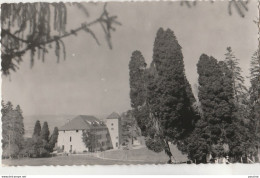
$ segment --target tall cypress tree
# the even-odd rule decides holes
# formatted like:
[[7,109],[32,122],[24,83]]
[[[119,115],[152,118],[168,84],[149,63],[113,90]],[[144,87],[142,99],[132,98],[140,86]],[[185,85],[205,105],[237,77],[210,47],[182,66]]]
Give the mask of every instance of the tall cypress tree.
[[[154,44],[153,56],[153,60],[149,69],[144,71],[142,76],[145,80],[145,82],[139,84],[140,88],[144,88],[146,91],[146,97],[144,94],[144,102],[142,105],[134,106],[132,104],[133,109],[140,111],[140,107],[143,112],[137,112],[144,124],[138,122],[142,132],[145,131],[146,141],[147,147],[152,150],[158,152],[165,150],[166,154],[170,157],[171,161],[173,157],[169,146],[169,141],[177,143],[186,137],[193,129],[193,121],[195,114],[192,105],[195,100],[189,83],[185,75],[183,57],[180,46],[174,34],[170,29],[164,31],[161,27],[157,33]],[[141,66],[134,68],[130,68],[130,87],[133,92],[137,90],[131,82],[131,80],[138,81],[132,76],[131,78],[131,71],[142,68]],[[130,97],[133,104],[134,97]],[[137,75],[139,79],[141,75]],[[130,62],[131,64],[132,58]]]
[[165,141],[174,141],[181,140],[184,135],[188,132],[192,130],[192,119],[194,118],[195,114],[193,110],[192,105],[195,100],[190,85],[187,80],[185,74],[183,57],[181,47],[178,42],[173,32],[168,28],[165,32],[161,27],[157,33],[154,44],[153,55],[153,61],[156,72],[154,79],[151,83],[156,86],[155,89],[147,87],[150,93],[151,93],[148,97],[149,103],[152,113],[154,117],[159,123],[162,132],[166,139]]
[[55,127],[49,141],[49,151],[52,152],[54,148],[56,143],[57,143],[59,132],[57,127]]
[[48,125],[47,121],[46,123],[45,121],[41,130],[41,139],[45,140],[47,143],[49,141],[49,137],[50,133]]
[[33,135],[33,137],[39,137],[41,134],[41,125],[39,120],[37,120],[35,124]]
[[209,145],[207,152],[212,154],[214,158],[215,157],[220,157],[227,153],[229,149],[229,143],[231,138],[234,133],[233,126],[232,122],[235,116],[235,111],[233,102],[234,98],[232,84],[232,77],[231,72],[228,68],[224,62],[218,62],[215,58],[202,54],[199,61],[197,65],[198,69],[199,79],[199,98],[201,106],[203,112],[203,116],[204,122],[208,124],[203,126],[206,127],[204,132],[207,133],[207,142]]
[[17,136],[18,136],[17,140],[17,144],[20,150],[22,149],[22,145],[24,140],[23,141],[23,137],[24,133],[25,133],[23,120],[24,120],[23,116],[22,112],[23,114],[22,110],[18,104],[15,109],[15,113],[16,112],[18,117],[16,119],[17,129],[16,131],[18,132]]
[[142,131],[142,135],[146,136],[148,131],[148,127],[147,123],[149,123],[148,119],[147,121],[149,115],[147,111],[146,112],[146,108],[145,104],[147,96],[146,85],[146,64],[143,56],[140,51],[134,51],[132,54],[131,59],[129,63],[129,72],[130,80],[129,78],[130,84],[130,93],[131,105],[133,109],[133,115],[137,121],[138,125]]

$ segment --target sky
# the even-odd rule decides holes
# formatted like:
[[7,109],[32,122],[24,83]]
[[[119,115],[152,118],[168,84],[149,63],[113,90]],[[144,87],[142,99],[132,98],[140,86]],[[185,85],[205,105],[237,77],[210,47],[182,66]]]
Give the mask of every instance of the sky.
[[[108,3],[108,10],[112,15],[116,15],[123,26],[116,26],[116,31],[112,33],[112,41],[113,49],[110,50],[104,39],[104,34],[98,25],[92,27],[101,44],[100,46],[96,44],[92,37],[86,33],[82,32],[75,36],[68,37],[64,40],[66,47],[66,60],[62,60],[58,63],[54,52],[50,51],[45,58],[45,62],[38,60],[35,61],[33,68],[30,68],[30,58],[27,53],[17,72],[12,72],[9,77],[2,77],[2,98],[6,101],[10,101],[15,105],[19,104],[25,115],[62,114],[71,114],[75,115],[84,114],[96,115],[97,114],[109,114],[115,111],[120,113],[130,109],[129,86],[129,74],[128,65],[131,55],[134,50],[140,50],[148,65],[152,60],[154,39],[157,31],[160,27],[169,28],[174,31],[178,41],[182,48],[184,59],[186,75],[192,87],[196,84],[198,78],[196,65],[202,53],[212,56],[219,60],[224,60],[227,46],[231,46],[237,58],[240,58],[240,67],[242,68],[244,77],[249,75],[250,59],[252,55],[257,48],[257,27],[253,22],[257,17],[257,1],[251,1],[248,5],[249,11],[246,13],[245,18],[241,18],[234,8],[232,16],[227,13],[228,2],[218,2],[212,3],[201,1],[194,7],[180,6],[180,2],[112,2]],[[101,13],[103,4],[84,4],[89,11],[91,17],[86,17],[84,13],[77,8],[68,6],[68,16],[67,29],[78,27],[83,22],[89,22],[94,19]],[[248,78],[245,85],[249,85]]]

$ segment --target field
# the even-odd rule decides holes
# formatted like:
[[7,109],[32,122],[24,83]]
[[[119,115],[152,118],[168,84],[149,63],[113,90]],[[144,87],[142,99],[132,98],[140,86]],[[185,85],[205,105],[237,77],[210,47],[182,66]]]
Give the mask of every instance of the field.
[[49,158],[28,158],[20,159],[6,160],[2,160],[2,165],[5,166],[45,166],[58,165],[62,166],[69,165],[69,166],[74,165],[105,165],[124,164],[145,164],[145,162],[122,161],[109,160],[105,160],[100,158],[93,157],[88,155],[71,155],[69,156],[60,156]]
[[[166,163],[169,159],[167,155],[164,152],[156,153],[152,151],[147,149],[146,147],[143,147],[139,149],[127,150],[116,150],[108,151],[100,153],[100,157],[103,158],[115,159],[120,160],[142,161],[156,163]],[[186,155],[184,155],[177,149],[175,145],[170,145],[171,149],[172,152],[175,158],[178,162],[184,162],[188,160]]]
[[[2,164],[5,166],[40,166],[44,165],[48,166],[53,165],[59,165],[63,166],[68,165],[106,165],[121,164],[119,165],[126,164],[164,164],[168,161],[168,157],[166,156],[164,152],[159,153],[155,153],[143,147],[143,148],[131,150],[118,150],[108,151],[96,154],[96,156],[84,154],[78,154],[66,156],[59,156],[48,158],[28,158],[8,160],[2,160]],[[171,147],[172,152],[177,160],[178,161],[185,161],[187,160],[186,156],[181,154],[173,144]]]

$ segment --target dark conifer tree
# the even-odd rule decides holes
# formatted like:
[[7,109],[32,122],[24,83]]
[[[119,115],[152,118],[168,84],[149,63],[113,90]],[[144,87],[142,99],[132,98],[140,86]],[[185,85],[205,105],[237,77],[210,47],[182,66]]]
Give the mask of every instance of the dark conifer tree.
[[39,137],[41,134],[41,125],[39,120],[37,120],[35,124],[33,135],[33,137],[36,136],[34,137]]
[[179,142],[185,138],[189,132],[191,132],[193,128],[193,120],[195,117],[195,113],[192,107],[193,102],[195,102],[195,99],[191,90],[190,84],[188,82],[185,75],[184,64],[181,48],[173,32],[169,28],[165,31],[161,28],[157,31],[157,35],[154,43],[153,62],[156,73],[151,83],[153,87],[148,86],[148,98],[149,104],[151,108],[151,112],[154,118],[158,123],[160,135],[162,135],[164,141],[167,146],[169,141],[174,142]]
[[230,71],[224,62],[218,62],[215,58],[202,54],[199,61],[197,65],[198,69],[199,79],[199,94],[198,96],[201,104],[201,108],[203,113],[203,118],[200,122],[205,128],[202,129],[204,133],[202,139],[203,137],[208,145],[207,149],[204,150],[204,153],[210,154],[214,157],[219,157],[223,156],[228,153],[229,149],[229,142],[234,131],[232,123],[234,116],[235,110],[233,101],[234,99],[232,84],[232,76]]
[[47,121],[46,123],[45,121],[41,130],[41,139],[45,140],[47,143],[49,141],[49,137],[50,133],[48,125]]
[[250,91],[250,99],[252,104],[259,103],[260,103],[260,56],[258,51],[254,53],[251,60],[250,75],[250,80],[251,84]]
[[57,127],[55,127],[49,141],[49,151],[52,152],[54,148],[56,143],[57,143],[59,132]]
[[146,64],[143,56],[140,51],[134,51],[132,54],[131,59],[129,63],[129,67],[130,85],[130,93],[131,105],[133,109],[133,115],[137,121],[138,125],[142,131],[142,135],[147,135],[148,127],[147,123],[150,123],[146,120],[148,119],[149,112],[146,111],[145,100],[146,102],[146,92],[147,94],[146,87],[146,82],[145,78],[146,68]]
[[[186,137],[193,129],[193,121],[195,114],[192,105],[195,100],[189,83],[185,75],[183,57],[180,46],[173,32],[168,28],[165,32],[161,27],[157,33],[154,44],[153,60],[149,69],[145,71],[143,68],[142,77],[145,81],[144,83],[138,82],[140,87],[135,87],[131,81],[138,81],[141,75],[136,75],[135,79],[131,73],[136,73],[135,70],[138,70],[143,67],[140,65],[134,68],[129,67],[130,71],[130,87],[132,92],[143,93],[139,91],[147,91],[141,96],[144,96],[142,100],[143,104],[138,103],[138,105],[132,105],[133,109],[140,111],[140,107],[143,112],[134,112],[139,114],[138,117],[141,118],[142,123],[138,122],[142,132],[142,134],[146,136],[146,144],[148,148],[156,152],[165,151],[172,161],[173,157],[169,145],[169,141],[177,143]],[[140,101],[131,95],[131,102],[136,101]],[[138,90],[138,88],[142,88],[142,90]],[[133,60],[131,58],[130,64]]]
[[254,139],[254,144],[256,147],[257,152],[255,153],[258,155],[257,159],[260,160],[259,156],[260,150],[260,58],[259,51],[256,51],[253,55],[251,60],[250,75],[250,81],[251,85],[249,90],[250,92],[250,114],[251,118],[250,123],[250,131],[251,135]]
[[227,49],[227,53],[225,54],[226,58],[225,59],[225,63],[231,73],[232,86],[233,90],[234,98],[234,103],[239,114],[238,115],[243,121],[247,120],[249,116],[248,101],[247,95],[248,91],[244,84],[244,78],[241,73],[243,71],[242,70],[239,66],[239,59],[236,58],[233,51],[232,51],[231,47],[228,47]]
[[3,100],[2,103],[2,140],[3,156],[12,157],[17,157],[21,150],[22,150],[23,144],[24,127],[23,120],[22,111],[19,106],[19,104],[14,110],[11,102],[7,102],[7,104],[5,104]]

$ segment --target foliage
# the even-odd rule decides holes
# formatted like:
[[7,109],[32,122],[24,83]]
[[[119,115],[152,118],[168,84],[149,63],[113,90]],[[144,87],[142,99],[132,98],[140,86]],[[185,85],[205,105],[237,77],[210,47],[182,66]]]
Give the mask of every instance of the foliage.
[[162,139],[158,138],[152,138],[154,139],[150,138],[147,138],[146,142],[144,143],[146,143],[146,147],[150,150],[152,150],[157,153],[162,152],[164,150],[164,146],[165,144]]
[[239,66],[239,59],[236,58],[230,46],[227,49],[227,53],[224,55],[226,56],[225,63],[231,73],[232,83],[233,85],[234,103],[238,112],[239,112],[238,116],[243,120],[248,119],[249,115],[248,100],[247,95],[248,91],[244,84],[244,78],[241,74],[242,71],[240,67]]
[[130,80],[130,84],[131,88],[130,93],[130,98],[136,98],[133,100],[131,100],[131,106],[135,108],[142,105],[145,101],[145,96],[146,92],[145,87],[145,72],[146,64],[144,58],[141,53],[140,51],[134,51],[132,54],[131,59],[129,63],[129,67],[130,71],[129,74],[131,79]]
[[22,150],[22,154],[29,157],[46,157],[50,156],[50,153],[53,152],[54,147],[57,142],[58,136],[58,129],[59,128],[55,127],[53,133],[50,138],[49,135],[50,131],[49,133],[48,123],[46,122],[44,122],[42,129],[41,126],[40,121],[37,120],[35,124],[34,131],[34,133],[31,138],[26,139],[24,143],[24,149]]
[[240,67],[239,66],[239,59],[236,58],[231,48],[232,47],[228,47],[227,49],[227,53],[224,55],[226,56],[225,61],[226,65],[230,71],[232,76],[233,89],[234,97],[237,103],[242,103],[244,98],[243,98],[245,94],[247,91],[246,87],[244,85],[244,78],[241,74],[242,71]]
[[260,58],[259,51],[256,51],[253,55],[251,60],[250,77],[251,86],[250,91],[250,99],[252,104],[259,103],[260,103]]
[[237,82],[234,76],[234,73],[241,75],[235,72],[235,65],[229,59],[231,59],[231,49],[228,49],[229,52],[227,57],[229,61],[224,62],[222,61],[218,62],[215,58],[202,54],[197,65],[199,77],[199,95],[198,95],[201,105],[203,116],[196,124],[196,128],[191,138],[187,141],[189,157],[192,159],[196,159],[197,162],[205,162],[207,154],[211,154],[214,158],[229,155],[238,160],[242,155],[252,153],[252,140],[250,137],[249,131],[243,120],[239,119],[238,109],[236,106],[237,100],[235,99],[236,95],[234,82]]
[[[243,78],[240,73],[241,71],[238,66],[238,62],[230,48],[229,47],[225,62],[222,61],[218,62],[215,58],[202,54],[197,65],[197,68],[199,76],[198,96],[200,105],[198,106],[201,111],[200,118],[196,123],[192,134],[182,142],[178,144],[179,149],[188,154],[188,157],[196,163],[206,163],[208,154],[213,156],[213,158],[222,157],[228,155],[236,162],[240,161],[242,156],[256,156],[255,138],[256,132],[252,132],[254,123],[249,122],[245,122],[244,117],[241,113],[240,109],[242,104],[248,108],[248,103],[247,98],[244,97],[246,91],[243,84]],[[249,117],[248,113],[246,116]]]
[[[224,63],[219,63],[215,58],[202,54],[197,65],[198,69],[199,79],[199,91],[198,96],[201,104],[201,108],[203,113],[203,119],[202,117],[195,127],[200,129],[195,129],[194,135],[198,138],[202,144],[198,145],[194,143],[197,150],[193,149],[192,151],[199,152],[203,152],[199,158],[193,155],[198,155],[198,153],[190,153],[190,157],[196,157],[201,161],[205,161],[205,156],[210,153],[215,157],[219,157],[224,156],[223,149],[223,145],[228,142],[226,133],[226,129],[229,127],[232,122],[233,100],[233,94],[231,77],[230,72]],[[189,147],[193,147],[192,143],[191,143]],[[192,142],[197,142],[197,140],[193,140]]]
[[146,136],[146,144],[148,148],[156,152],[164,150],[171,159],[172,155],[169,146],[169,141],[178,142],[185,138],[193,129],[193,124],[195,116],[195,112],[192,106],[195,101],[190,85],[185,75],[183,57],[180,46],[173,32],[168,28],[165,32],[161,27],[157,32],[154,44],[153,56],[153,60],[149,69],[145,69],[146,65],[144,60],[140,52],[133,52],[129,65],[130,75],[130,96],[134,115],[141,130],[143,135]]
[[97,149],[99,143],[98,142],[98,138],[97,140],[96,134],[94,130],[90,130],[88,131],[86,130],[82,132],[82,139],[85,144],[85,145],[88,149],[90,152],[94,152],[98,150]]
[[47,143],[49,141],[49,137],[50,133],[49,129],[48,124],[47,122],[44,122],[41,132],[41,139],[46,141]]
[[2,103],[2,142],[3,156],[8,157],[17,157],[20,151],[22,150],[23,146],[23,142],[24,128],[22,110],[21,111],[19,104],[14,110],[11,102],[7,102],[6,105],[3,100]]
[[210,152],[210,134],[207,125],[208,125],[206,119],[205,121],[204,117],[201,117],[196,124],[192,134],[182,142],[183,143],[178,145],[178,146],[184,153],[188,153],[188,158],[192,160],[196,163],[206,163],[206,160],[207,156]]
[[251,118],[249,126],[251,137],[253,137],[254,141],[254,144],[258,150],[257,151],[259,155],[260,143],[260,62],[259,51],[256,51],[253,55],[251,60],[250,75],[250,80],[251,86],[249,90],[250,96],[250,114]]
[[150,108],[152,117],[155,124],[155,138],[159,136],[167,144],[163,144],[167,147],[168,141],[177,142],[185,138],[193,129],[193,119],[195,118],[195,114],[193,110],[192,105],[195,100],[189,83],[185,75],[183,57],[180,46],[173,32],[168,28],[165,32],[161,27],[157,33],[154,44],[152,68],[154,74],[150,75],[150,80],[147,85],[148,93],[147,102]]
[[57,127],[55,127],[51,136],[49,140],[49,151],[52,152],[54,150],[55,146],[56,142],[57,143],[59,132]]
[[122,144],[128,146],[129,146],[134,143],[133,142],[134,138],[135,138],[140,135],[138,126],[137,125],[136,121],[133,115],[133,111],[129,110],[128,111],[124,113],[123,112],[121,116],[122,130]]
[[[2,141],[3,155],[4,158],[18,158],[20,155],[32,157],[42,157],[49,156],[49,152],[50,154],[48,139],[49,141],[49,131],[47,122],[45,122],[42,130],[41,128],[40,121],[36,121],[34,131],[32,138],[26,139],[23,138],[24,132],[24,128],[22,111],[19,105],[14,110],[12,103],[8,101],[6,105],[2,100],[2,127],[3,131],[2,133],[3,137]],[[55,144],[53,139],[51,141]],[[57,128],[56,131],[57,133]]]
[[[99,42],[94,32],[91,27],[98,24],[100,25],[105,35],[105,39],[106,39],[110,48],[112,48],[111,41],[111,32],[115,31],[114,24],[120,25],[120,23],[116,21],[117,16],[110,16],[106,8],[106,3],[104,7],[102,14],[94,20],[90,22],[83,22],[80,27],[68,30],[66,29],[67,19],[67,6],[69,5],[62,2],[56,3],[37,2],[33,3],[5,3],[1,4],[1,43],[2,73],[5,75],[10,75],[10,70],[15,71],[20,68],[17,66],[24,60],[23,56],[29,51],[31,57],[30,61],[32,67],[34,63],[36,54],[44,63],[46,53],[51,49],[52,43],[55,47],[55,53],[58,63],[61,55],[60,53],[63,52],[63,57],[65,60],[66,54],[65,46],[63,39],[69,36],[76,35],[79,31],[84,31],[92,36],[99,45]],[[72,3],[75,5],[88,16],[88,12],[84,5],[79,3]]]
[[37,120],[35,124],[33,135],[33,137],[39,137],[41,134],[41,125],[39,120]]

